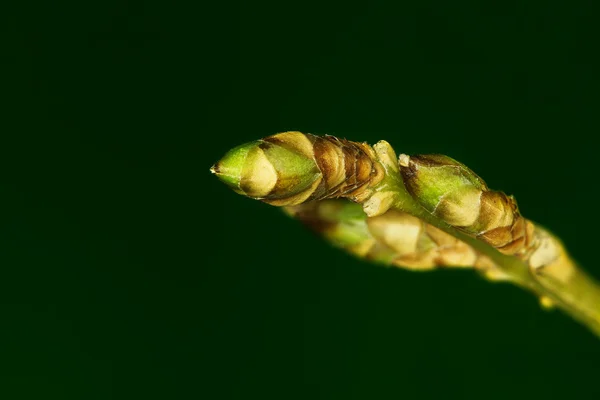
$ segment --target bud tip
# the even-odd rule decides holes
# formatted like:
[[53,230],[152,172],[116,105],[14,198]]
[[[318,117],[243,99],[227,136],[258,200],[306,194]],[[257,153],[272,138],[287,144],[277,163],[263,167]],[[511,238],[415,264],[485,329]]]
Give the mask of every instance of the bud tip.
[[234,190],[239,188],[242,172],[246,164],[246,159],[250,150],[256,147],[256,142],[250,142],[234,148],[227,152],[223,157],[223,158],[213,165],[210,169],[211,173],[215,174],[220,180],[233,188]]
[[403,167],[408,167],[410,158],[408,155],[404,154],[400,154],[399,159],[399,165]]

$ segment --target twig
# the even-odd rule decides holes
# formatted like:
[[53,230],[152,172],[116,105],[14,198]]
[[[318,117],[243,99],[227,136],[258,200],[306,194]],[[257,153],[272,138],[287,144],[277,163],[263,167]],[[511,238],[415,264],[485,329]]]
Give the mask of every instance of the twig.
[[513,197],[489,189],[483,180],[461,163],[442,155],[396,156],[391,146],[384,140],[372,146],[329,136],[317,136],[295,132],[285,132],[233,148],[210,170],[238,193],[273,205],[286,207],[287,211],[323,234],[328,240],[358,256],[382,263],[423,270],[439,267],[471,266],[490,280],[509,281],[534,293],[545,307],[557,306],[600,336],[600,286],[573,261],[558,238],[540,226],[522,217]]

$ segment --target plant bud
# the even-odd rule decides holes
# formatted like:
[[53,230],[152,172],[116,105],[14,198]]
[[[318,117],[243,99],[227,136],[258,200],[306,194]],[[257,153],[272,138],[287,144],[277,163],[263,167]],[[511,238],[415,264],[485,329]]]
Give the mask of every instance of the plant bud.
[[473,267],[491,279],[502,279],[499,273],[492,277],[491,272],[499,270],[488,257],[480,254],[468,245],[447,233],[424,222],[418,218],[402,212],[391,210],[375,217],[367,217],[360,205],[342,200],[325,200],[290,207],[286,207],[286,211],[336,246],[356,256],[385,265],[392,265],[408,269],[424,271],[440,267]]
[[405,185],[410,194],[427,210],[447,220],[453,226],[470,226],[478,216],[478,209],[479,197],[483,191],[487,189],[484,182],[468,168],[449,157],[441,155],[418,155],[410,157],[403,155],[400,166]]
[[505,254],[515,254],[524,252],[530,242],[532,233],[532,224],[521,216],[514,198],[501,192],[489,190],[484,181],[468,168],[452,158],[441,155],[423,155],[411,156],[401,155],[399,162],[402,176],[408,192],[426,209],[449,224],[483,240]]
[[248,143],[231,150],[210,170],[238,193],[278,206],[287,206],[300,204],[306,201],[342,197],[361,202],[372,194],[371,188],[384,178],[384,169],[377,160],[374,150],[366,144],[347,141],[330,136],[321,137],[297,132],[285,132]]

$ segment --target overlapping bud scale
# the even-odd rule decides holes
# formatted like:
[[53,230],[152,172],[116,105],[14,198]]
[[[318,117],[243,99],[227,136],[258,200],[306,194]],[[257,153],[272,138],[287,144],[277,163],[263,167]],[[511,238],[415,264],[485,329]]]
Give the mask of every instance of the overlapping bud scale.
[[482,179],[467,167],[449,157],[441,155],[423,155],[411,156],[401,155],[400,160],[400,170],[407,190],[424,208],[447,223],[483,240],[505,254],[518,254],[526,251],[531,241],[534,227],[532,223],[521,216],[514,198],[498,191],[490,190]]
[[342,197],[361,202],[371,193],[369,189],[385,177],[383,168],[377,161],[373,149],[367,144],[348,141],[331,136],[318,136],[296,132],[285,132],[242,145],[228,152],[211,170],[237,192],[276,206],[286,206],[300,204],[307,201]]

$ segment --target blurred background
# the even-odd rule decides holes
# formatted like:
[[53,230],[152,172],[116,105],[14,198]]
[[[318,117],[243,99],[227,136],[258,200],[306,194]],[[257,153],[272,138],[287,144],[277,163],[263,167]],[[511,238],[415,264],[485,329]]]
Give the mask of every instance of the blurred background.
[[23,2],[2,6],[2,77],[0,215],[0,398],[5,399],[504,399],[508,398],[587,399],[599,397],[600,340],[559,312],[543,312],[534,297],[512,286],[487,283],[470,271],[439,271],[422,274],[367,265],[333,249],[273,207],[237,196],[207,171],[231,146],[290,129],[374,143],[383,138],[403,153],[443,153],[466,163],[493,187],[515,195],[524,215],[547,226],[562,238],[576,259],[593,275],[600,277],[596,226],[600,223],[596,205],[598,108],[597,22],[589,1],[429,1],[388,3],[248,2],[222,4],[109,0],[85,2]]

